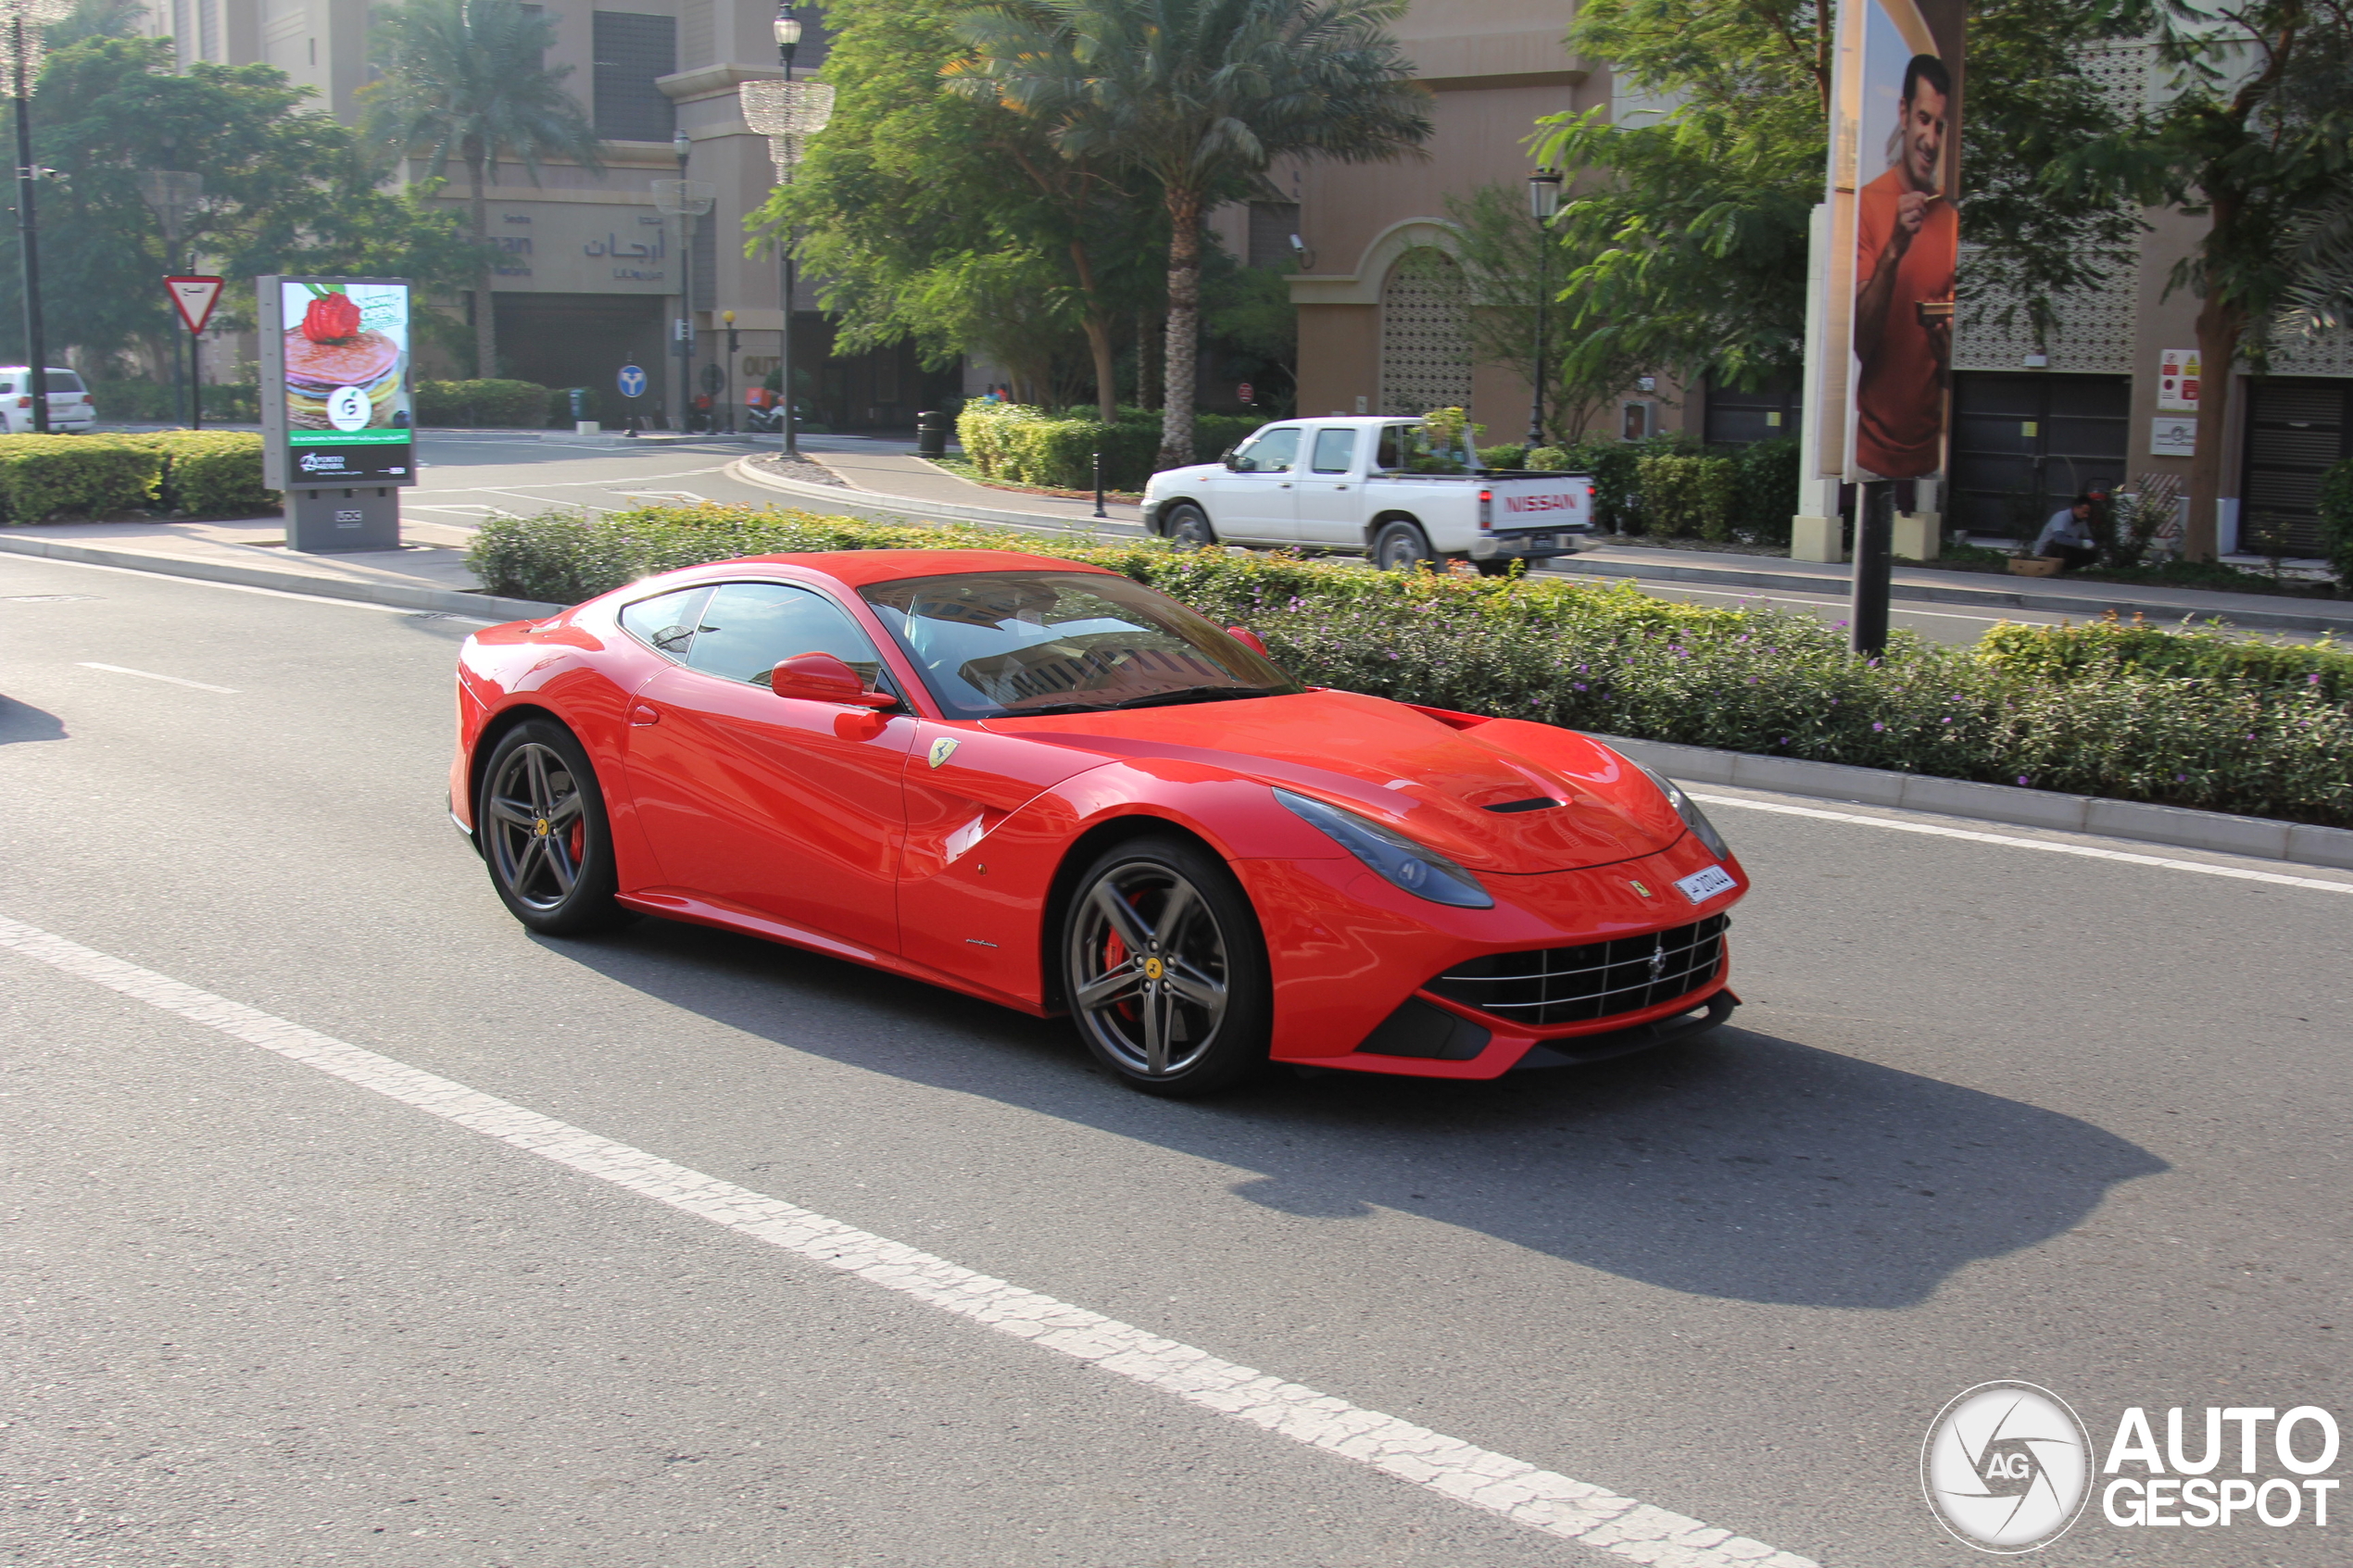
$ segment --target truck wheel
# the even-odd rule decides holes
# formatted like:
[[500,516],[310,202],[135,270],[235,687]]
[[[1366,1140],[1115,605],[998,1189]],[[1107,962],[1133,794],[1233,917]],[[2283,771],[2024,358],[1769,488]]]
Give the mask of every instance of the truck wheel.
[[1198,507],[1188,501],[1172,507],[1165,515],[1163,527],[1165,536],[1188,548],[1202,548],[1215,545],[1216,535],[1206,516]]
[[1416,568],[1435,569],[1437,558],[1422,530],[1411,521],[1393,521],[1382,527],[1375,536],[1371,554],[1374,566],[1382,571],[1409,571]]

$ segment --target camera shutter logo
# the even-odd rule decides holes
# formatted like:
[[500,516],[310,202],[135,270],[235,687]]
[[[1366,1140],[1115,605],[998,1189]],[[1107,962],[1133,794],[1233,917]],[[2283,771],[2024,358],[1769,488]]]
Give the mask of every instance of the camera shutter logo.
[[2088,1499],[2092,1477],[2088,1436],[2073,1411],[2055,1394],[2032,1384],[2003,1381],[1978,1385],[1950,1400],[1931,1424],[1922,1449],[1921,1479],[1928,1503],[1944,1527],[1968,1545],[1999,1555],[2033,1551],[2055,1541],[2073,1524]]

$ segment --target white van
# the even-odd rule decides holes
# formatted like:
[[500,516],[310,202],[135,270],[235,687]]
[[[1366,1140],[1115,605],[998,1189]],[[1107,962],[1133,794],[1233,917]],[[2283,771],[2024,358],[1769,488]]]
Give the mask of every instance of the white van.
[[[50,430],[57,433],[86,433],[95,422],[95,411],[86,388],[76,370],[52,367],[45,371]],[[0,367],[0,433],[25,433],[34,431],[29,367]]]

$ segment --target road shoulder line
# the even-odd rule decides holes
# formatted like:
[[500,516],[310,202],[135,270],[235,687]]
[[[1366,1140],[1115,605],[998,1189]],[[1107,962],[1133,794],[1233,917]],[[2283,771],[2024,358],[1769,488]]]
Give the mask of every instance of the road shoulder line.
[[1642,1563],[1687,1568],[1819,1568],[1812,1561],[1240,1365],[669,1161],[2,916],[0,947],[645,1198],[1266,1431],[1345,1458],[1513,1523]]
[[415,610],[437,611],[478,618],[489,622],[542,618],[556,613],[561,606],[422,585],[334,578],[222,562],[77,545],[0,531],[0,552],[87,564]]

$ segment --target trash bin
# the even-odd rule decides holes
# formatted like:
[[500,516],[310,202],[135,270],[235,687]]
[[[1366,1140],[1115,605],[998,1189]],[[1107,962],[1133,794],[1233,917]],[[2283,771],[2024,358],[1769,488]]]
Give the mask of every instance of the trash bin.
[[918,455],[926,458],[940,458],[945,456],[950,426],[949,417],[942,411],[921,411],[916,416]]

